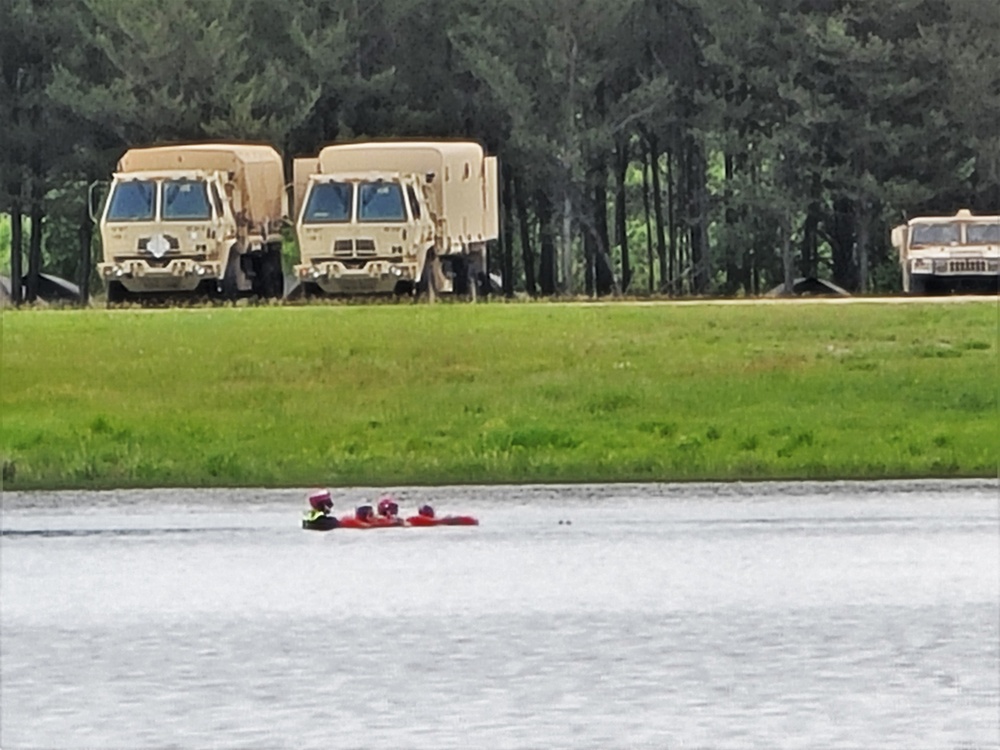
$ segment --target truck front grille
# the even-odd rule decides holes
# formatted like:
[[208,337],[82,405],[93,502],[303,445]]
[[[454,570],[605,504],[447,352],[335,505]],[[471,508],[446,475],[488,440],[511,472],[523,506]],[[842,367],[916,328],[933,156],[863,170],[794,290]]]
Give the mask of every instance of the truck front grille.
[[968,258],[966,259],[953,259],[948,261],[948,273],[985,273],[987,270],[987,263],[985,259]]
[[374,240],[370,239],[346,239],[335,241],[333,247],[333,257],[339,260],[354,258],[372,258],[376,257],[376,248]]

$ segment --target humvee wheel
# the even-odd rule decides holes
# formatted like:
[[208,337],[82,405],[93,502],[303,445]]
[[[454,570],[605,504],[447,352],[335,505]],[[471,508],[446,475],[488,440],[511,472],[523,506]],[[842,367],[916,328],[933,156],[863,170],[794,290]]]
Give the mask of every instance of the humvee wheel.
[[127,291],[122,283],[118,281],[110,281],[107,286],[106,301],[108,305],[119,304],[123,302],[127,299]]

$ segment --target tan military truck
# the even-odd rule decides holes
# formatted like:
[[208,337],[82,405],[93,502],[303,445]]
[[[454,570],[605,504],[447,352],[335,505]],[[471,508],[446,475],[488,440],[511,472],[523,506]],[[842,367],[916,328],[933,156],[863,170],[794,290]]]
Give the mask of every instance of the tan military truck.
[[302,259],[293,271],[304,295],[361,295],[387,293],[406,294],[426,292],[429,296],[452,293],[474,297],[488,290],[487,243],[498,237],[497,158],[486,156],[480,144],[469,142],[433,141],[416,142],[395,141],[342,144],[324,147],[317,157],[294,160],[294,189],[297,214],[296,229]]
[[207,143],[131,149],[120,158],[100,221],[103,258],[97,267],[111,304],[126,299],[197,292],[229,299],[250,294],[268,298],[280,297],[285,289],[281,261],[281,228],[288,212],[282,161],[276,149],[266,145]]
[[904,292],[917,295],[944,293],[984,291],[996,293],[1000,276],[1000,216],[973,216],[969,210],[961,209],[953,216],[914,218],[892,230],[892,244],[898,253],[901,266]]

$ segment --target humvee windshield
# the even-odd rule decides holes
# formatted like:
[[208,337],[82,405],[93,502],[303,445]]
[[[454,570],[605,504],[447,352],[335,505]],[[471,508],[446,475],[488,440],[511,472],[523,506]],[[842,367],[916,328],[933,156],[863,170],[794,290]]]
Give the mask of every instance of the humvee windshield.
[[385,222],[406,221],[406,213],[403,198],[403,194],[399,183],[379,182],[361,184],[359,190],[359,210],[358,221],[363,222]]
[[967,244],[975,244],[1000,243],[1000,223],[992,224],[970,224],[966,226]]
[[944,245],[957,244],[959,240],[959,224],[916,224],[911,227],[910,246],[927,245]]
[[317,223],[346,222],[350,220],[352,209],[353,186],[349,183],[324,182],[314,184],[309,196],[303,218],[304,223]]
[[163,192],[163,201],[162,216],[163,220],[207,220],[211,218],[211,212],[205,182],[195,180],[181,179],[164,181],[162,188]]
[[133,180],[125,182],[120,182],[115,186],[111,196],[107,212],[107,221],[137,221],[152,220],[154,215],[154,206],[155,186],[153,182]]

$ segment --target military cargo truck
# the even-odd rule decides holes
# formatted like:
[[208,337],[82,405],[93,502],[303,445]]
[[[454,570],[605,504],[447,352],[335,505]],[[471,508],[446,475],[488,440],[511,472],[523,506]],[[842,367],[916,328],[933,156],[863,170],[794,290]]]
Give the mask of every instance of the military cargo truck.
[[317,157],[294,160],[294,190],[297,215],[296,228],[302,260],[293,270],[305,295],[346,295],[426,293],[431,296],[450,293],[474,296],[488,291],[487,243],[498,237],[497,159],[485,156],[480,144],[469,142],[428,141],[422,142],[369,142],[326,146]]
[[892,230],[892,244],[898,253],[901,266],[904,292],[918,295],[922,294],[984,291],[993,293],[997,292],[1000,275],[1000,216],[975,216],[965,209],[961,209],[954,216],[914,218]]
[[207,143],[129,149],[118,163],[100,221],[103,259],[97,266],[110,303],[147,296],[201,293],[232,299],[252,294],[267,298],[280,297],[285,289],[281,261],[281,228],[287,212],[282,159],[276,150],[266,145]]

